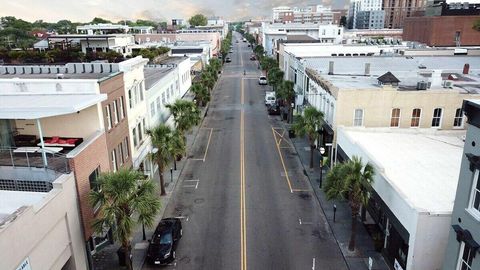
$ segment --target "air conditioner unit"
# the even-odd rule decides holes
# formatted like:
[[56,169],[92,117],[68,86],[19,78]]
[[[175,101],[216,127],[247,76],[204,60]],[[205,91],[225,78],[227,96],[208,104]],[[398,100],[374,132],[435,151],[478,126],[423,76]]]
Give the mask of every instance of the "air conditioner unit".
[[453,82],[451,81],[446,80],[444,81],[443,82],[443,87],[446,88],[451,88],[449,89],[453,88]]
[[428,86],[428,82],[422,81],[418,82],[417,83],[417,90],[427,90]]

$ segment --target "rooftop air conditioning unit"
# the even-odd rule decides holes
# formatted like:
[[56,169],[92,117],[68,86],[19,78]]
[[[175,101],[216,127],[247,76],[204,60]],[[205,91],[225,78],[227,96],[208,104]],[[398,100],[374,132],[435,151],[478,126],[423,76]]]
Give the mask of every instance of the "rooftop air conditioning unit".
[[60,74],[56,74],[56,79],[64,79],[64,74],[58,73]]
[[451,81],[446,80],[444,81],[443,82],[443,87],[446,88],[451,88],[449,89],[453,88],[453,82]]
[[417,90],[427,90],[428,86],[428,83],[424,81],[420,81],[422,82],[418,82],[417,85]]

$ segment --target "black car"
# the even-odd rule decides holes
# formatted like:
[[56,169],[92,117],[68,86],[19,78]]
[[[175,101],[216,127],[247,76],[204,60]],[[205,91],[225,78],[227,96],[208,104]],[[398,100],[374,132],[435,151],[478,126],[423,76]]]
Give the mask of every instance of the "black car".
[[229,57],[228,57],[224,60],[228,63],[230,63],[231,62],[231,58]]
[[277,105],[270,105],[272,106],[268,106],[268,114],[271,115],[280,115],[281,111],[279,106]]
[[175,260],[175,251],[177,247],[179,239],[182,237],[182,227],[180,219],[176,218],[166,218],[161,220],[154,232],[152,238],[149,242],[149,246],[147,252],[147,263],[155,265],[162,265],[167,264]]

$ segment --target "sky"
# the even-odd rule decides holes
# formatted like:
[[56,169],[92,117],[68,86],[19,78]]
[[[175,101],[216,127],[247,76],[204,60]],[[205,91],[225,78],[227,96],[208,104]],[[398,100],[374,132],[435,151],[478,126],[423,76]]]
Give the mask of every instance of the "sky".
[[346,0],[293,0],[78,0],[74,1],[70,0],[0,0],[0,16],[14,16],[28,21],[41,20],[48,22],[55,22],[62,19],[66,19],[77,22],[89,22],[95,17],[100,17],[114,21],[128,19],[132,20],[141,19],[147,19],[159,21],[169,21],[173,18],[182,18],[187,19],[198,12],[209,16],[214,15],[221,16],[228,20],[239,20],[271,16],[271,9],[276,6],[303,6],[315,4],[332,5],[333,8],[344,8]]

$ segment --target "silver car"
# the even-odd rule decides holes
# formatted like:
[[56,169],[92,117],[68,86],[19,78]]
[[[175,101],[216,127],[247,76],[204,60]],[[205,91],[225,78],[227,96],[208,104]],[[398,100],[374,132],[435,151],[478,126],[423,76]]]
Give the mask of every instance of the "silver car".
[[264,76],[260,76],[258,80],[259,85],[267,85],[268,81],[267,83],[267,78]]

